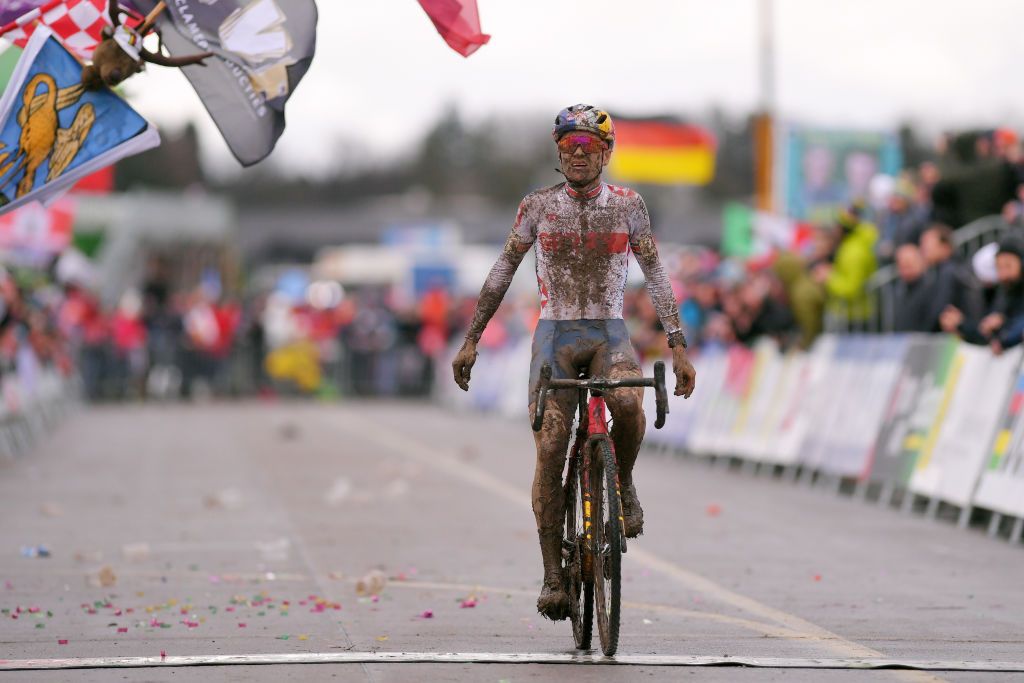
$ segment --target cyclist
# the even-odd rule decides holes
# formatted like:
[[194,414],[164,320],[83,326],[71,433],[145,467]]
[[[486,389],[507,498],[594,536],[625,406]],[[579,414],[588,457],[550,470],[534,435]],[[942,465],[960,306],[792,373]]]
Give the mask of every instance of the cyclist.
[[[659,259],[645,203],[635,191],[603,183],[602,173],[610,158],[615,139],[614,123],[608,113],[589,105],[579,104],[561,110],[554,121],[553,137],[557,145],[563,183],[530,193],[522,200],[514,224],[502,252],[484,283],[465,342],[453,363],[455,382],[467,391],[481,333],[501,303],[516,270],[528,250],[535,248],[538,285],[541,297],[541,317],[534,335],[530,379],[530,415],[542,365],[549,362],[555,378],[576,378],[585,367],[593,377],[620,378],[642,376],[622,315],[628,252],[632,250],[647,279],[647,287],[667,335],[676,379],[675,394],[689,397],[695,386],[695,372],[686,354],[686,344],[669,279]],[[532,496],[544,567],[543,587],[537,604],[539,613],[553,620],[565,619],[569,613],[569,598],[562,583],[561,542],[564,512],[562,477],[577,397],[576,391],[552,392],[541,431],[535,435],[537,459]],[[647,424],[642,409],[642,388],[624,388],[606,392],[606,401],[614,421],[611,435],[619,463],[625,533],[631,538],[643,533],[643,515],[631,474]]]

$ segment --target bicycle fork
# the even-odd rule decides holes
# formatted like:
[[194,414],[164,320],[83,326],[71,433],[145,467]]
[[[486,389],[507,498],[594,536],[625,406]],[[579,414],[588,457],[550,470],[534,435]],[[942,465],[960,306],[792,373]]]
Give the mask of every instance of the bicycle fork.
[[[615,458],[614,444],[611,440],[607,425],[606,412],[606,404],[600,392],[593,392],[587,407],[588,425],[588,437],[584,451],[583,473],[584,477],[583,497],[584,503],[584,525],[587,541],[592,540],[590,531],[592,520],[592,488],[590,479],[592,446],[595,440],[604,439],[608,441],[610,451]],[[615,491],[614,496],[619,502],[619,527],[621,531],[621,551],[624,555],[627,550],[624,518],[622,514],[621,495],[621,485],[617,461],[613,463]],[[609,490],[609,496],[613,495]],[[609,464],[605,463],[606,469]]]

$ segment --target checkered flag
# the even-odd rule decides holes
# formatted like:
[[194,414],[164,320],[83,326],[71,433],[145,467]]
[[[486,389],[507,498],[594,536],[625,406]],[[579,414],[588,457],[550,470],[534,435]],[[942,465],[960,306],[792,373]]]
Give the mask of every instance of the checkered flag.
[[102,39],[101,30],[110,24],[106,8],[108,0],[53,0],[27,13],[8,26],[0,30],[4,37],[20,47],[24,47],[39,22],[48,26],[70,51],[83,60],[88,61],[95,47]]

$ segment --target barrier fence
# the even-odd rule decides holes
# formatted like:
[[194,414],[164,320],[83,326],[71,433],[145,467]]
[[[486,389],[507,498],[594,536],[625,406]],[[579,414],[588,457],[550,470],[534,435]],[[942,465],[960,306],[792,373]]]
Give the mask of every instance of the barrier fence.
[[54,369],[41,367],[34,360],[23,355],[19,360],[17,371],[0,376],[0,457],[13,458],[28,452],[40,438],[53,430],[70,409],[80,392],[77,379],[64,376]]
[[[809,352],[781,351],[773,341],[764,338],[753,347],[707,348],[694,357],[699,383],[691,400],[670,396],[670,414],[664,430],[655,430],[650,419],[645,444],[659,449],[741,463],[812,482],[828,482],[887,504],[900,504],[907,510],[923,507],[930,515],[958,510],[960,525],[967,526],[975,510],[990,511],[990,534],[1000,533],[1006,525],[1012,541],[1019,541],[1024,530],[1024,351],[1018,348],[996,357],[987,347],[972,346],[945,335],[826,335]],[[527,422],[527,371],[530,359],[530,340],[525,338],[509,349],[483,351],[474,369],[470,393],[460,392],[448,376],[438,378],[442,401],[457,407],[498,413]],[[654,414],[654,392],[645,392],[645,411]]]

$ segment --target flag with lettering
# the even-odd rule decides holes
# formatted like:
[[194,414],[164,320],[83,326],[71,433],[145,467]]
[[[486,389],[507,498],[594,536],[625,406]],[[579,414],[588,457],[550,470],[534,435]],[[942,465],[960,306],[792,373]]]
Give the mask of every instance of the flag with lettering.
[[[317,10],[314,0],[220,0],[212,3],[206,0],[174,0],[157,19],[164,43],[174,57],[209,51],[217,56],[206,60],[206,66],[186,66],[183,70],[238,161],[245,167],[256,163],[270,154],[285,128],[285,104],[310,66],[315,52]],[[156,0],[134,0],[133,5],[147,14],[157,4]]]

